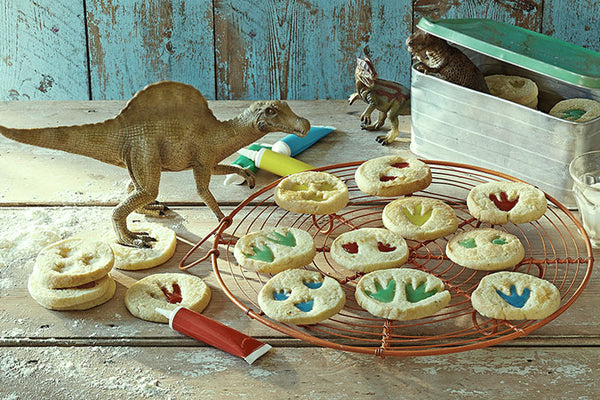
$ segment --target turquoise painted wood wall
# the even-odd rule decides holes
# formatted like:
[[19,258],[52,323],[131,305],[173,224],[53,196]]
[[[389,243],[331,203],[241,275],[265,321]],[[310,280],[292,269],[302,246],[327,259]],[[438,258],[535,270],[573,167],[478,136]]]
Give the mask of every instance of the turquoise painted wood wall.
[[366,44],[370,46],[379,76],[409,85],[410,58],[403,43],[421,17],[443,18],[478,17],[503,21],[556,37],[600,52],[600,0],[569,1],[565,0],[449,0],[441,1],[419,0],[94,0],[0,0],[0,100],[126,99],[147,84],[162,79],[176,80],[194,85],[209,99],[343,99],[353,91],[353,73],[356,58]]

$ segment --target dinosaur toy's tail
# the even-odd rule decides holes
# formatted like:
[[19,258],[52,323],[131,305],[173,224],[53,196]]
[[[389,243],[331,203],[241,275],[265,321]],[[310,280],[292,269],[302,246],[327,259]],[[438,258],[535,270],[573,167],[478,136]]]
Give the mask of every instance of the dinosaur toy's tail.
[[107,124],[114,123],[114,119],[93,124],[40,128],[22,129],[10,128],[0,125],[0,132],[3,136],[21,143],[68,152],[97,159],[100,154],[103,162],[113,163],[112,157],[117,161],[117,154],[111,155],[119,147],[111,141],[118,139],[112,135],[106,135]]

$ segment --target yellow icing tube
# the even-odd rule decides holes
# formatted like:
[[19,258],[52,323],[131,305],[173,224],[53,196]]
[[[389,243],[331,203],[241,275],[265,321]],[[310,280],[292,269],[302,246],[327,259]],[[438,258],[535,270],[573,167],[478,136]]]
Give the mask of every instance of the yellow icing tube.
[[255,151],[243,148],[238,150],[238,153],[254,161],[255,165],[259,168],[273,173],[280,176],[285,176],[304,171],[314,169],[315,167],[303,162],[282,154],[277,153],[268,149],[264,148]]

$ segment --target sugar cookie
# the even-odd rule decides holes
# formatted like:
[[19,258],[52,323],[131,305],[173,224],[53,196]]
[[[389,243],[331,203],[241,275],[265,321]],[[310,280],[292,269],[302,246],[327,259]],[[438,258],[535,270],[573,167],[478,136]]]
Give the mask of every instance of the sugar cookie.
[[170,229],[158,224],[152,223],[135,222],[129,225],[134,232],[146,232],[157,241],[150,243],[150,248],[138,248],[122,245],[118,243],[114,232],[110,232],[107,237],[115,256],[115,263],[113,267],[124,270],[139,270],[152,268],[162,264],[169,260],[173,255],[175,251],[177,241],[175,232]]
[[359,166],[355,173],[355,180],[360,190],[367,194],[381,196],[398,196],[410,194],[424,189],[429,186],[432,180],[431,170],[427,164],[415,158],[408,158],[395,155],[390,155],[368,160]]
[[446,253],[449,258],[457,264],[471,269],[491,271],[504,269],[515,266],[523,259],[525,252],[523,245],[517,237],[511,234],[498,230],[490,228],[479,228],[468,231],[459,233],[453,236],[448,242],[446,246]]
[[281,227],[276,227],[248,234],[238,239],[234,248],[234,255],[238,263],[248,270],[267,273],[276,273],[288,269],[298,268],[311,263],[316,253],[313,237],[307,232],[297,228]]
[[382,216],[383,223],[386,228],[394,232],[398,233],[406,239],[419,240],[433,240],[447,235],[456,231],[458,227],[458,221],[454,209],[440,200],[416,196],[412,196],[395,200],[386,205],[383,211]]
[[345,296],[339,282],[329,277],[323,277],[319,272],[302,269],[295,269],[282,271],[269,280],[258,293],[258,302],[263,312],[272,319],[286,323],[305,325],[317,323],[338,313],[343,307],[345,303]]
[[538,101],[538,88],[535,82],[530,79],[518,76],[496,74],[496,75],[485,76],[485,80],[492,95],[524,105],[531,108],[536,108]]
[[407,268],[394,268],[375,271],[365,275],[358,281],[355,292],[355,296],[359,305],[370,313],[375,316],[396,320],[411,320],[426,317],[436,313],[443,308],[450,302],[451,296],[442,281],[433,275],[419,270]]
[[138,318],[149,321],[167,323],[168,319],[154,310],[157,308],[172,310],[179,306],[185,307],[200,313],[208,304],[211,297],[211,291],[201,278],[189,274],[179,273],[162,273],[147,276],[133,284],[127,291],[125,295],[125,305],[132,315]]
[[359,272],[369,272],[380,269],[399,267],[407,261],[409,253],[407,244],[403,237],[398,234],[382,228],[362,228],[343,233],[333,241],[330,250],[330,254],[334,261],[346,268],[352,270]]
[[113,266],[114,258],[111,248],[107,243],[98,241],[91,241],[78,238],[71,238],[49,245],[38,254],[34,267],[34,273],[38,275],[48,288],[69,288],[82,285],[100,279],[109,273]]
[[554,106],[552,108],[549,112],[550,115],[563,119],[576,122],[586,122],[594,119],[600,117],[600,102],[594,100],[582,98],[575,98],[561,101]]
[[40,275],[33,273],[28,280],[28,290],[33,299],[47,309],[58,310],[85,310],[104,303],[114,296],[116,288],[116,283],[108,274],[100,279],[77,287],[56,289],[49,287]]
[[474,309],[483,315],[490,318],[511,320],[534,319],[540,319],[545,318],[554,313],[559,308],[561,298],[559,290],[550,282],[524,273],[502,271],[483,277],[472,295],[471,299]]
[[290,175],[279,183],[275,189],[274,198],[276,203],[281,207],[292,212],[322,215],[333,214],[345,207],[349,199],[348,187],[336,176],[326,172],[307,171]]
[[471,189],[467,197],[467,203],[468,209],[472,216],[481,221],[493,224],[505,224],[509,222],[516,224],[527,223],[538,219],[546,213],[547,203],[545,195],[542,191],[528,184],[517,182],[490,182],[488,183],[480,184]]

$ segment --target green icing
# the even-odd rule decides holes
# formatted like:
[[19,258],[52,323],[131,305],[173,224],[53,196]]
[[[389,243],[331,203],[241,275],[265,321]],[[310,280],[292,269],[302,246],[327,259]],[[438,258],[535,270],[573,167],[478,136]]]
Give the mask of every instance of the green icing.
[[577,109],[573,109],[571,110],[567,110],[562,112],[561,117],[563,119],[572,120],[570,121],[575,121],[582,117],[586,112],[585,110]]
[[296,245],[296,241],[294,236],[291,232],[287,232],[285,236],[279,233],[274,231],[272,235],[276,238],[272,238],[267,236],[266,239],[275,243],[276,243],[289,247],[295,247]]
[[255,246],[252,247],[254,254],[248,254],[244,253],[245,256],[251,259],[267,262],[271,262],[274,260],[274,256],[271,250],[268,246],[264,245],[263,244],[263,248],[261,249]]
[[366,289],[364,291],[366,295],[378,301],[385,303],[389,303],[393,301],[395,293],[396,285],[396,281],[393,279],[388,282],[386,289],[384,289],[378,281],[374,281],[376,292],[372,292]]
[[459,241],[458,243],[463,247],[471,249],[477,247],[476,243],[474,238],[470,238],[468,239]]
[[426,282],[420,283],[415,290],[410,283],[405,283],[405,289],[407,300],[412,303],[416,303],[425,299],[432,296],[438,292],[435,288],[430,291],[425,291]]
[[414,213],[405,207],[402,207],[402,212],[411,223],[418,226],[421,226],[427,222],[430,218],[432,214],[432,210],[426,211],[428,212],[423,212],[421,204],[417,204],[414,208]]
[[503,245],[509,243],[504,239],[499,237],[495,237],[491,242],[492,244],[499,245]]

